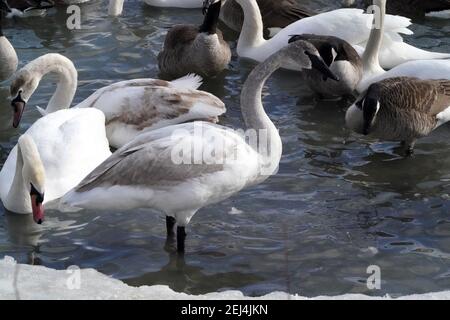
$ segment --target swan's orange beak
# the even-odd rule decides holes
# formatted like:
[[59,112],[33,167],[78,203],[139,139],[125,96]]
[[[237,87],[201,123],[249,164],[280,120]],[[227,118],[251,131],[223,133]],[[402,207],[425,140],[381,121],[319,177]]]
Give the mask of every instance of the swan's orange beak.
[[22,98],[20,92],[17,97],[13,100],[12,99],[11,105],[13,109],[13,127],[16,128],[19,126],[22,117],[26,104],[26,103]]
[[35,189],[33,185],[32,184],[30,194],[31,198],[31,202],[33,217],[34,221],[38,224],[42,224],[44,220],[44,208],[43,203],[44,199],[44,195],[40,193]]

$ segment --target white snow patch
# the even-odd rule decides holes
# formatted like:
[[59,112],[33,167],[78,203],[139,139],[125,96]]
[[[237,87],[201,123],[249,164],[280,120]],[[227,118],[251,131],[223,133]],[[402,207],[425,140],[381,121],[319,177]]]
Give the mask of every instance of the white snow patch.
[[[200,300],[249,300],[253,299],[276,300],[368,300],[372,299],[383,300],[393,299],[389,296],[381,297],[370,297],[365,295],[351,294],[330,297],[324,296],[309,298],[279,292],[275,292],[262,297],[255,298],[245,297],[241,291],[229,291],[195,296],[182,293],[175,292],[168,287],[159,285],[155,286],[130,287],[121,281],[102,274],[93,269],[83,269],[78,271],[56,270],[40,266],[17,264],[12,257],[6,257],[0,261],[0,299],[22,299],[26,300],[37,299],[50,299],[63,300],[67,299],[82,300],[124,299],[159,300],[183,300],[187,299]],[[450,291],[444,292],[405,296],[397,299],[405,300],[422,299],[433,300],[450,299]]]
[[435,18],[446,19],[450,19],[450,10],[444,10],[446,11],[431,12],[425,15],[428,17]]

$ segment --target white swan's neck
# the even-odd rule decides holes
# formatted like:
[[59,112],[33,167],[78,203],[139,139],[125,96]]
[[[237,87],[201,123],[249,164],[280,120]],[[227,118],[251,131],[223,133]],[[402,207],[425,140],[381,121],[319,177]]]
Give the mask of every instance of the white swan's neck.
[[254,130],[258,137],[258,153],[263,156],[275,171],[281,157],[282,149],[282,142],[278,130],[265,112],[262,102],[262,91],[265,83],[271,74],[279,68],[285,59],[284,51],[274,55],[255,68],[248,77],[243,87],[241,97],[241,104],[242,114],[248,131],[249,130]]
[[243,25],[238,42],[238,51],[242,48],[249,48],[257,46],[262,44],[266,41],[263,37],[263,25],[262,16],[258,5],[256,0],[236,0],[241,6],[243,10],[244,14],[244,20]]
[[384,27],[385,29],[384,23],[386,12],[386,0],[373,0],[374,7],[374,12],[373,25],[371,33],[363,55],[364,74],[373,76],[384,73],[385,71],[381,66],[379,60],[379,55],[383,39]]
[[3,200],[5,205],[10,211],[18,213],[24,213],[31,212],[30,194],[31,182],[37,180],[44,181],[45,177],[44,168],[36,146],[29,136],[27,139],[20,139],[17,145],[17,156],[15,172],[11,188],[8,193],[6,199]]
[[124,0],[111,0],[109,1],[108,14],[111,16],[118,16],[122,14],[123,10]]
[[40,57],[31,62],[25,68],[33,74],[39,82],[47,73],[56,73],[58,76],[58,82],[56,90],[49,102],[45,111],[48,113],[54,112],[59,110],[69,108],[74,98],[77,88],[77,71],[71,60],[59,54],[47,54]]

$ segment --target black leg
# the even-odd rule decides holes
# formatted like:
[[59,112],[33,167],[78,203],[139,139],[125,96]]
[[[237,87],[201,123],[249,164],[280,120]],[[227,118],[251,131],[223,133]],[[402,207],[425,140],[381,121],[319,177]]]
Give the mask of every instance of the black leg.
[[408,147],[407,148],[405,152],[406,157],[410,157],[414,155],[414,148],[410,146]]
[[174,217],[166,216],[166,221],[167,235],[168,239],[169,237],[173,237],[175,235],[174,228],[174,227],[176,223],[176,219]]
[[184,253],[185,249],[185,242],[186,236],[185,227],[182,227],[178,226],[177,229],[177,249],[178,253]]
[[414,152],[414,149],[416,142],[417,141],[413,140],[409,142],[405,142],[406,151],[405,149],[405,151],[406,157],[410,157],[413,156]]

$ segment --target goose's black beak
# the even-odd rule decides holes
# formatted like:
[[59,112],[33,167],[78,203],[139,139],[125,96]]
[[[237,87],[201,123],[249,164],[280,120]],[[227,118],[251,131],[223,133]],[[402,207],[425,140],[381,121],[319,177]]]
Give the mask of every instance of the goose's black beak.
[[19,126],[22,117],[26,104],[26,102],[22,99],[21,94],[20,92],[15,99],[14,97],[14,100],[12,100],[11,105],[13,109],[13,127],[16,128]]
[[324,61],[320,56],[312,54],[308,52],[306,52],[306,53],[311,61],[312,68],[322,73],[324,77],[324,80],[328,79],[329,78],[339,82],[340,78],[332,72]]
[[209,7],[214,0],[203,0],[202,11],[203,15],[206,15],[207,11],[208,11]]

